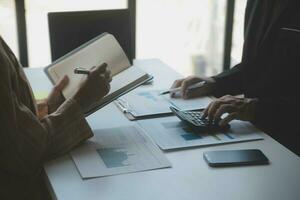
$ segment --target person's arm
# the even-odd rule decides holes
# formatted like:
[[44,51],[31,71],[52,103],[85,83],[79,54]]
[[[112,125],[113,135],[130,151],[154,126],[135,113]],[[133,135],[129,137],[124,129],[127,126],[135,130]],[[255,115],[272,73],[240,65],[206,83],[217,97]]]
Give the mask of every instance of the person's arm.
[[[204,111],[203,118],[207,117],[211,120],[220,120],[220,125],[223,126],[227,124],[231,121],[235,119],[252,122],[260,128],[267,132],[274,133],[280,132],[285,135],[290,134],[290,130],[297,130],[299,116],[298,118],[297,116],[300,110],[299,103],[300,99],[296,97],[281,97],[283,96],[268,98],[264,97],[252,98],[241,98],[229,95],[226,95],[222,97],[213,101],[209,105]],[[225,117],[221,118],[226,112],[228,114]]]
[[34,174],[44,161],[52,157],[68,151],[86,139],[92,136],[92,132],[85,119],[82,113],[81,108],[75,100],[71,99],[66,101],[53,113],[39,120],[37,116],[17,98],[17,95],[13,89],[13,84],[15,84],[15,80],[9,67],[10,63],[8,63],[6,59],[0,58],[0,104],[1,108],[0,119],[1,123],[0,132],[0,150],[1,160],[0,166],[2,171],[7,171],[7,173],[11,173],[23,175]]
[[[185,99],[193,98],[198,97],[215,95],[213,96],[219,97],[228,94],[236,95],[242,93],[242,64],[239,64],[229,70],[212,77],[194,76],[189,76],[183,79],[175,80],[170,89],[180,88],[180,96]],[[198,88],[190,90],[188,89],[190,86],[203,81],[205,81],[204,85]],[[170,95],[172,97],[179,97],[175,94],[178,92],[171,92]]]
[[37,114],[38,118],[41,119],[47,115],[49,114],[47,99],[43,99],[39,100],[36,100]]
[[217,75],[212,77],[216,82],[215,91],[214,89],[213,95],[217,97],[220,97],[227,94],[234,95],[242,94],[243,93],[242,82],[242,63],[239,64],[227,71],[221,73]]
[[[214,93],[215,96],[220,97],[227,94],[234,95],[241,94],[243,93],[242,82],[242,73],[243,63],[241,62],[231,69],[213,77],[216,81],[217,83],[216,89]],[[246,39],[248,36],[251,29],[251,25],[253,21],[253,17],[259,3],[259,0],[248,0],[247,3],[245,12],[244,29],[244,38]]]
[[37,110],[37,114],[40,119],[51,113],[55,112],[61,105],[65,100],[65,99],[62,93],[63,89],[67,86],[69,82],[69,78],[66,76],[64,76],[59,82],[55,84],[47,98],[43,99],[38,99],[36,100]]
[[255,108],[255,116],[254,123],[263,129],[269,130],[271,132],[276,132],[285,131],[281,134],[292,134],[290,133],[286,133],[286,131],[294,129],[295,131],[300,132],[296,129],[296,125],[298,128],[299,118],[299,114],[300,108],[299,103],[300,99],[296,97],[279,97],[275,98],[260,98],[257,102]]

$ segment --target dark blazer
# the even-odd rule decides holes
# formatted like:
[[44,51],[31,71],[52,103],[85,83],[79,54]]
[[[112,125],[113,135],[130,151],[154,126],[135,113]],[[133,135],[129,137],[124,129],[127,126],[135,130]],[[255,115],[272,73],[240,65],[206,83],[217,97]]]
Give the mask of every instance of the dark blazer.
[[[300,142],[298,139],[300,132],[299,120],[300,102],[299,98],[300,94],[299,86],[300,50],[300,0],[275,0],[280,3],[280,7],[273,15],[268,27],[262,34],[257,32],[263,19],[263,12],[259,12],[262,7],[262,0],[248,0],[245,17],[245,39],[243,51],[243,55],[241,63],[229,70],[214,77],[217,82],[217,89],[215,95],[220,96],[227,94],[235,95],[243,93],[246,97],[259,99],[256,111],[256,118],[253,123],[264,131],[268,133],[273,137],[299,155],[300,155]],[[258,38],[256,34],[261,34]]]

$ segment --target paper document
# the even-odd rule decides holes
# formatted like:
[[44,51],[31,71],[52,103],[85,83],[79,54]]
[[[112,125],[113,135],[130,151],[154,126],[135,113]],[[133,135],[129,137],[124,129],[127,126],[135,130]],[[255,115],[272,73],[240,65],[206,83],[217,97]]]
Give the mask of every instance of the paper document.
[[132,113],[132,115],[137,117],[140,116],[159,114],[167,113],[171,113],[170,106],[174,106],[182,110],[192,110],[204,108],[213,100],[208,97],[189,99],[185,100],[180,98],[170,98],[170,95],[159,95],[162,90],[142,90],[142,88],[133,91],[119,98],[120,103],[127,108],[127,111]]
[[208,133],[198,134],[194,132],[186,125],[182,122],[176,117],[172,116],[173,117],[160,118],[144,120],[138,121],[138,123],[157,144],[159,145],[161,149],[165,150],[181,148],[200,146],[219,144],[232,143],[237,142],[263,139],[260,131],[248,122],[244,122],[236,120],[230,122],[231,128],[223,133],[218,133],[210,134]]
[[127,173],[164,168],[171,167],[170,163],[158,147],[152,143],[149,137],[145,135],[143,131],[139,128],[134,126],[128,126],[122,127],[108,129],[96,130],[94,132],[94,137],[89,140],[84,144],[71,152],[71,155],[82,178],[89,178],[106,176]]
[[107,63],[113,79],[111,83],[111,91],[103,99],[88,108],[85,114],[89,114],[102,107],[113,100],[152,78],[148,74],[136,66],[132,66],[120,45],[113,35],[106,33],[104,33],[79,47],[63,57],[59,59],[47,67],[46,66],[45,72],[54,84],[66,75],[70,78],[67,87],[63,90],[63,94],[66,99],[71,97],[78,89],[81,82],[88,78],[86,74],[75,74],[74,69],[78,67],[89,69],[95,66],[99,66],[103,63]]

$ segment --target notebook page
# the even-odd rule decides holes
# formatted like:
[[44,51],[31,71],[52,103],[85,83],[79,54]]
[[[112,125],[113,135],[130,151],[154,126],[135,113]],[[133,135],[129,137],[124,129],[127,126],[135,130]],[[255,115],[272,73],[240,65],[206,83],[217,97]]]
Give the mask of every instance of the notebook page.
[[66,74],[69,78],[69,83],[63,91],[63,95],[67,98],[71,97],[78,89],[79,85],[88,76],[84,75],[74,74],[74,69],[77,67],[83,67],[89,69],[94,66],[98,66],[105,62],[108,66],[113,76],[117,74],[130,67],[130,63],[128,59],[123,50],[113,35],[107,34],[87,45],[74,53],[72,53],[53,65],[49,69],[49,73],[55,83],[56,83]]
[[110,85],[111,85],[111,88],[109,94],[106,96],[108,96],[113,93],[118,91],[119,89],[123,88],[125,84],[123,83],[129,84],[135,81],[146,74],[145,72],[138,67],[137,66],[133,66],[125,70],[121,73],[120,73],[114,77]]

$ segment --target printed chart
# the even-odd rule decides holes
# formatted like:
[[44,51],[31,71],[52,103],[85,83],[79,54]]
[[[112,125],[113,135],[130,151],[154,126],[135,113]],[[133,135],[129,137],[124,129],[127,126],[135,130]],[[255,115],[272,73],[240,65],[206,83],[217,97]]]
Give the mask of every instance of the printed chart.
[[170,167],[171,165],[159,148],[154,144],[152,142],[149,137],[145,135],[143,131],[139,128],[134,126],[127,126],[121,127],[106,129],[94,130],[94,137],[81,146],[72,151],[71,155],[82,178],[89,178],[106,176],[127,173]]
[[184,100],[180,98],[170,98],[169,94],[165,95],[159,95],[163,90],[147,90],[143,91],[137,90],[127,94],[120,98],[123,103],[126,104],[127,109],[135,116],[150,115],[164,113],[171,113],[170,106],[174,106],[183,110],[192,110],[204,108],[211,102],[211,98],[207,97],[192,99]]
[[155,119],[142,120],[138,122],[139,124],[148,134],[160,147],[161,149],[166,150],[181,148],[200,146],[229,143],[245,141],[256,140],[262,139],[261,132],[254,127],[249,123],[236,120],[231,123],[231,127],[228,131],[224,132],[210,133],[196,133],[183,123],[176,117],[172,116],[163,118]]
[[129,158],[133,157],[135,154],[133,153],[129,153],[127,149],[126,151],[126,148],[100,148],[96,150],[103,161],[106,167],[109,168],[122,167],[131,165],[129,161]]

